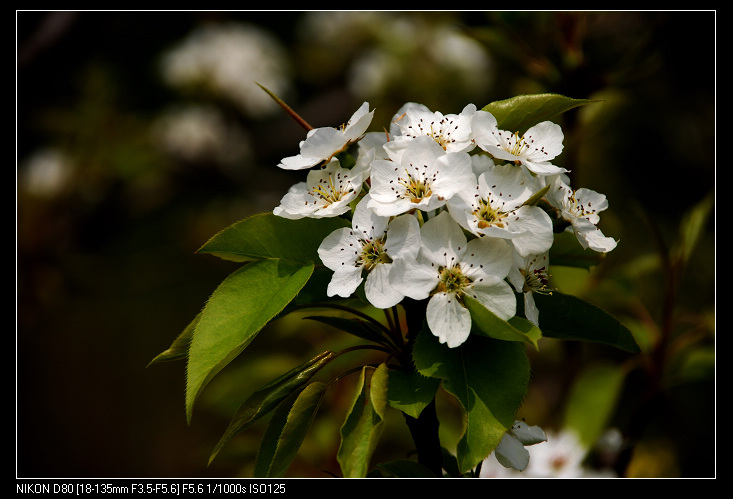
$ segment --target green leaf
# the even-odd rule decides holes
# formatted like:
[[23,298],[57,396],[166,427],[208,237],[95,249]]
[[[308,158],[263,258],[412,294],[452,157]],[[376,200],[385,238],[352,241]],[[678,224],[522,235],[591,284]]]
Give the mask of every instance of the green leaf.
[[202,312],[194,331],[190,346],[187,367],[186,400],[187,419],[190,423],[194,402],[207,382],[245,349],[261,329],[293,299],[308,280],[314,268],[312,264],[305,266],[281,260],[262,260],[247,264],[227,277],[212,294]]
[[382,432],[384,420],[384,415],[387,405],[387,390],[388,368],[384,363],[377,368],[365,365],[361,372],[356,391],[356,396],[348,414],[340,430],[341,440],[337,454],[337,458],[344,478],[361,478],[366,477],[370,460]]
[[461,404],[464,414],[464,431],[457,448],[457,458],[460,473],[468,472],[485,459],[498,444],[504,434],[514,422],[515,415],[527,393],[530,373],[530,367],[523,343],[497,340],[476,335],[470,335],[467,341],[455,348],[450,348],[440,342],[425,328],[418,336],[413,351],[413,357],[417,370],[424,375],[440,378],[446,391],[454,396]]
[[574,233],[568,230],[554,234],[554,240],[549,252],[549,261],[552,266],[561,266],[583,268],[587,269],[601,263],[607,254],[583,248],[578,241]]
[[324,238],[338,228],[350,226],[350,221],[339,217],[318,219],[308,218],[293,220],[283,218],[270,213],[264,213],[251,216],[234,224],[215,235],[196,252],[200,253],[211,254],[220,258],[237,262],[243,262],[255,260],[277,258],[305,264],[320,261],[317,250]]
[[[334,298],[327,296],[327,289],[333,275],[333,271],[323,266],[316,266],[312,275],[308,282],[301,290],[295,299],[293,300],[288,308],[304,305],[327,302]],[[290,312],[287,308],[284,313]]]
[[362,339],[380,344],[384,344],[391,345],[386,341],[384,336],[379,332],[373,324],[357,318],[347,318],[332,316],[309,316],[304,318],[306,319],[317,321],[328,325],[353,335]]
[[388,380],[388,402],[391,407],[417,419],[422,411],[434,398],[441,382],[434,378],[426,377],[414,371],[409,372],[396,370],[390,370]]
[[480,334],[493,338],[508,341],[516,341],[529,343],[538,349],[538,341],[542,336],[541,330],[525,319],[516,316],[508,321],[504,321],[489,310],[481,303],[467,295],[464,298],[464,304],[471,314],[472,322],[476,327],[474,330]]
[[711,213],[714,205],[714,198],[713,194],[709,194],[685,214],[682,219],[679,227],[680,235],[675,249],[676,257],[682,265],[686,264],[688,260],[699,240]]
[[297,453],[314,419],[327,387],[326,383],[314,382],[309,384],[302,390],[293,394],[278,406],[269,422],[255,462],[254,477],[280,477],[284,476]]
[[574,296],[553,291],[551,295],[534,293],[535,303],[539,311],[539,324],[544,336],[567,340],[580,340],[596,342],[612,346],[633,353],[638,353],[640,349],[630,330],[615,318],[600,308]]
[[498,128],[522,134],[529,128],[543,121],[551,121],[561,114],[571,109],[594,102],[586,99],[575,99],[552,93],[545,93],[541,94],[534,94],[522,95],[499,101],[492,102],[481,110],[490,112],[497,120]]
[[549,184],[544,187],[535,193],[528,199],[523,203],[523,206],[534,206],[538,204],[553,185]]
[[148,367],[152,364],[167,361],[181,360],[187,357],[190,343],[195,328],[199,320],[200,314],[198,314],[179,335],[173,342],[169,348],[159,354],[149,362]]
[[608,363],[598,363],[590,366],[578,375],[571,390],[566,408],[564,426],[573,429],[577,434],[583,444],[588,448],[594,445],[605,429],[615,409],[623,384],[626,372],[622,367]]
[[252,425],[256,421],[271,411],[290,395],[299,390],[311,379],[313,375],[332,359],[336,355],[332,352],[326,351],[285,373],[252,394],[240,407],[223,435],[210,456],[209,463],[211,463],[222,447],[227,442],[235,435]]

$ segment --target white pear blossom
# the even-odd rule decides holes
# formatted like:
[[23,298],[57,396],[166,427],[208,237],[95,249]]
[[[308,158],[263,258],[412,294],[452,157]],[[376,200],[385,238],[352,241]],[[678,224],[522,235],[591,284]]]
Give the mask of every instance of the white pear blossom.
[[539,188],[531,177],[527,177],[520,168],[510,164],[505,164],[489,168],[478,176],[478,180],[472,184],[476,187],[464,189],[451,198],[448,202],[451,215],[466,229],[479,236],[497,237],[509,240],[520,255],[525,256],[548,251],[553,243],[553,226],[550,217],[543,209],[533,205],[524,205]]
[[468,184],[472,180],[471,159],[467,153],[446,153],[439,144],[429,137],[421,136],[410,140],[399,161],[385,160],[374,160],[371,164],[371,199],[369,207],[382,216],[395,216],[415,209],[430,211],[443,207],[448,199]]
[[526,318],[535,325],[539,327],[539,312],[535,304],[534,297],[534,293],[548,294],[551,293],[548,287],[549,276],[548,271],[549,263],[548,254],[544,253],[540,255],[531,255],[524,257],[515,252],[515,263],[508,275],[508,279],[516,291],[523,294],[524,306],[524,313]]
[[334,271],[332,278],[327,289],[328,296],[350,297],[364,279],[366,271],[365,294],[371,304],[379,308],[389,308],[400,302],[405,296],[391,284],[389,279],[390,269],[395,261],[405,258],[415,259],[420,245],[420,231],[417,219],[411,215],[404,215],[389,221],[389,217],[381,217],[367,208],[370,195],[366,195],[356,206],[352,221],[352,228],[338,229],[325,238],[317,251],[325,266]]
[[607,252],[613,250],[617,243],[613,238],[605,236],[597,226],[600,220],[598,213],[608,208],[606,196],[590,189],[582,188],[574,191],[560,178],[555,178],[545,198],[558,211],[558,215],[571,224],[572,229],[583,248],[588,248],[600,252]]
[[481,303],[499,317],[505,320],[515,316],[516,302],[512,288],[504,281],[512,263],[512,249],[504,240],[493,238],[478,238],[467,241],[460,227],[445,210],[425,223],[421,229],[421,246],[417,259],[402,259],[394,263],[391,270],[390,279],[394,286],[406,296],[418,300],[429,299],[426,312],[427,323],[432,333],[451,348],[459,346],[467,339],[471,329],[471,315],[463,304],[464,297],[468,295]]
[[491,113],[484,111],[477,111],[473,116],[471,125],[473,137],[476,145],[496,158],[520,164],[537,175],[549,175],[567,172],[564,168],[549,163],[562,152],[564,135],[560,126],[548,121],[542,122],[530,128],[520,137],[518,133],[498,129],[496,118]]
[[364,102],[360,108],[352,115],[348,122],[338,128],[328,127],[315,128],[308,131],[305,140],[300,142],[300,154],[284,158],[278,166],[287,170],[296,170],[307,169],[322,163],[327,163],[335,155],[346,150],[351,144],[360,140],[371,123],[374,111],[369,111],[369,102]]
[[386,146],[394,154],[404,150],[409,140],[426,135],[431,138],[447,152],[469,152],[475,148],[471,132],[471,119],[477,108],[473,103],[465,106],[461,113],[444,115],[439,112],[432,112],[423,104],[409,103],[400,109],[393,119],[391,127],[393,138]]
[[363,183],[363,171],[356,169],[346,169],[341,167],[338,160],[334,158],[322,169],[309,170],[306,182],[300,182],[293,185],[281,200],[280,205],[272,211],[275,215],[290,219],[311,218],[320,218],[338,216],[350,211],[350,203],[360,194]]

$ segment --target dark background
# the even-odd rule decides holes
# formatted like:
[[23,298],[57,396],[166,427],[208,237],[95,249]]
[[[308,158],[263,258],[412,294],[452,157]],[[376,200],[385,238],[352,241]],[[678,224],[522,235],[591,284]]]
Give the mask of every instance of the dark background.
[[[524,93],[553,92],[600,102],[564,115],[565,150],[559,163],[572,171],[573,184],[606,193],[611,208],[602,215],[604,232],[621,241],[592,277],[596,300],[636,325],[634,332],[653,343],[655,329],[664,322],[665,271],[655,259],[661,241],[673,246],[682,215],[715,190],[716,29],[715,12],[125,12],[51,12],[17,11],[16,180],[16,477],[194,477],[247,475],[246,467],[232,455],[250,456],[260,436],[243,435],[232,451],[206,468],[207,457],[248,388],[275,375],[329,336],[294,324],[280,324],[263,331],[246,356],[206,390],[187,427],[184,408],[184,363],[146,366],[186,326],[233,265],[193,253],[215,232],[253,213],[271,210],[300,174],[277,169],[280,158],[295,154],[305,132],[270,103],[255,105],[264,95],[254,80],[277,92],[313,126],[339,126],[366,100],[377,112],[371,129],[378,130],[405,101],[417,101],[444,113],[457,113],[469,102],[478,106]],[[670,405],[649,417],[647,465],[633,468],[641,476],[714,476],[714,378],[708,369],[692,383],[676,383],[670,367]],[[688,335],[683,352],[714,353],[715,249],[712,216],[684,274],[674,311],[676,335]],[[547,394],[561,398],[565,354],[582,364],[589,353],[574,348],[537,360],[534,375]],[[185,46],[204,69],[190,80],[167,78],[162,61]],[[332,443],[340,416],[327,414],[314,441]],[[171,123],[184,125],[184,116],[203,118],[203,128],[187,128],[187,138],[172,141]],[[320,463],[295,462],[296,473],[316,477],[329,462],[327,445]],[[538,415],[550,426],[557,421],[553,401],[538,405]],[[222,30],[230,36],[214,45],[202,30]],[[223,87],[215,78],[220,70],[230,76]],[[260,59],[239,59],[244,51],[260,54]],[[616,359],[617,352],[591,353]],[[315,444],[303,451],[318,454]]]

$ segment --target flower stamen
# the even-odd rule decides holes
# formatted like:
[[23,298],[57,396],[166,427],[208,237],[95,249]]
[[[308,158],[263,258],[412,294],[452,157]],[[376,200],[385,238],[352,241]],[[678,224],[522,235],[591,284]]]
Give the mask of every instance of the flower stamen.
[[492,207],[489,199],[482,199],[478,199],[478,207],[472,212],[478,221],[478,228],[483,229],[491,226],[495,226],[501,228],[506,228],[503,219],[507,217],[507,213],[501,211],[497,208]]
[[537,268],[529,269],[521,269],[520,271],[526,280],[523,288],[523,292],[533,292],[535,293],[551,295],[552,291],[548,286],[550,276],[545,266]]
[[433,194],[429,183],[426,178],[421,180],[412,176],[407,170],[405,170],[406,178],[399,177],[397,182],[405,188],[405,197],[408,197],[412,203],[419,203],[423,199]]
[[439,267],[438,271],[440,278],[434,293],[442,292],[454,294],[459,299],[466,293],[465,289],[470,286],[473,281],[463,273],[459,263],[452,266]]
[[392,263],[392,259],[388,255],[384,246],[385,244],[384,237],[371,240],[361,240],[362,248],[357,262],[357,266],[363,266],[367,271],[371,270],[378,265],[382,263]]

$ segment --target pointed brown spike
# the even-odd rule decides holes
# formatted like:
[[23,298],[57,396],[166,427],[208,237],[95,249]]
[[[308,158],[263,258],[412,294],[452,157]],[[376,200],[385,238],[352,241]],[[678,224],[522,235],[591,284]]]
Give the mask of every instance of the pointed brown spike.
[[294,111],[283,101],[268,89],[259,83],[255,82],[262,89],[271,97],[303,128],[308,131],[314,128],[310,125],[301,117]]

